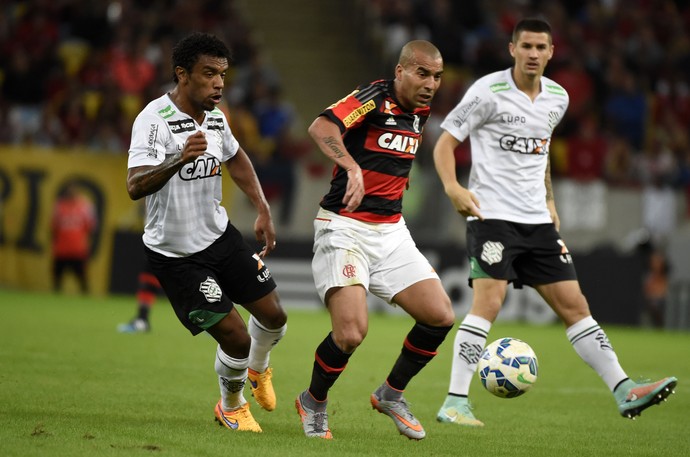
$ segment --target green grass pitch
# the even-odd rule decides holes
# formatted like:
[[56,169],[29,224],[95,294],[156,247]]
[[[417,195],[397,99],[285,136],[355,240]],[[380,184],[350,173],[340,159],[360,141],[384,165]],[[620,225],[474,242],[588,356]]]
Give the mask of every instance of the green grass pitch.
[[439,356],[411,382],[405,394],[413,411],[426,428],[427,438],[416,443],[399,435],[390,419],[370,409],[368,396],[385,378],[412,323],[408,317],[371,314],[369,335],[330,394],[330,425],[335,438],[332,442],[304,438],[293,404],[295,396],[309,383],[314,350],[330,328],[327,313],[289,310],[288,334],[271,355],[278,406],[274,413],[261,410],[245,392],[264,433],[233,433],[214,424],[212,410],[220,395],[213,365],[215,342],[204,334],[192,338],[177,321],[165,299],[158,302],[152,312],[153,332],[143,335],[117,334],[116,325],[130,318],[135,308],[134,297],[86,297],[0,290],[0,456],[231,456],[466,456],[681,456],[690,453],[690,387],[690,333],[606,327],[607,333],[630,377],[658,378],[672,374],[680,379],[676,392],[666,403],[648,409],[635,422],[619,417],[612,396],[598,376],[580,360],[570,346],[560,325],[535,326],[513,323],[497,323],[491,331],[490,340],[509,335],[527,341],[539,356],[539,379],[530,393],[510,401],[490,396],[474,379],[471,394],[477,416],[487,424],[479,430],[437,423],[434,416],[447,391],[453,332],[440,349]]

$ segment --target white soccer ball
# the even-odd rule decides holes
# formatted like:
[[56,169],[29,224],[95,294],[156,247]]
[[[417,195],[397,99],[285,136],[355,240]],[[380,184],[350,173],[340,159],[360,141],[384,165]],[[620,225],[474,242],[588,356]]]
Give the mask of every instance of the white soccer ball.
[[481,354],[477,367],[477,372],[482,384],[489,392],[498,397],[505,398],[514,398],[528,392],[537,379],[538,367],[537,356],[529,345],[523,341],[515,338],[506,337],[497,340],[488,345]]

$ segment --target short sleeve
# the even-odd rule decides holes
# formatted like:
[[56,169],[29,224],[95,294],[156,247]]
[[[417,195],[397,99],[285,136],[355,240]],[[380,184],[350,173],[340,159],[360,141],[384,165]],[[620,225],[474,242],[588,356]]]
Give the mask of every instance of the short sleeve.
[[465,94],[458,105],[449,113],[441,124],[441,128],[445,130],[458,140],[463,141],[469,136],[470,132],[482,126],[489,117],[492,106],[486,91],[482,91],[478,84],[474,84]]
[[133,126],[130,146],[129,151],[128,168],[143,166],[154,166],[163,162],[165,158],[167,144],[169,143],[170,135],[168,128],[164,121],[159,117],[152,114],[142,113],[135,120]]

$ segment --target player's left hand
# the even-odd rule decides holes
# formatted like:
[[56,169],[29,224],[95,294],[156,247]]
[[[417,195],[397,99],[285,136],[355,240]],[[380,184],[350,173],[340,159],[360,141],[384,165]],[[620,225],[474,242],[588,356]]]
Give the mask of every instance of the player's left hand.
[[346,206],[345,210],[351,212],[357,209],[361,203],[365,193],[362,171],[360,167],[357,165],[349,169],[347,172],[348,179],[345,194],[342,201]]
[[263,247],[259,254],[262,258],[270,254],[276,248],[276,237],[275,228],[270,213],[268,214],[259,214],[255,222],[254,227],[255,235],[256,239],[259,243],[263,243]]

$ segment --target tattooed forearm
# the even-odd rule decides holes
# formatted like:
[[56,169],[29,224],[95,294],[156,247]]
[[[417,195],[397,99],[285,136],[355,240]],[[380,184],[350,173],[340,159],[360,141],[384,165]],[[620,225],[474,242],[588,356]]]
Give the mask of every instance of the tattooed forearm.
[[128,192],[132,200],[136,200],[156,192],[162,188],[169,180],[182,166],[181,156],[179,153],[168,157],[160,165],[153,167],[149,167],[139,170],[128,176],[127,185]]
[[345,157],[345,153],[340,149],[339,145],[340,141],[333,137],[327,137],[323,139],[324,144],[328,146],[333,153],[334,158],[340,158]]

